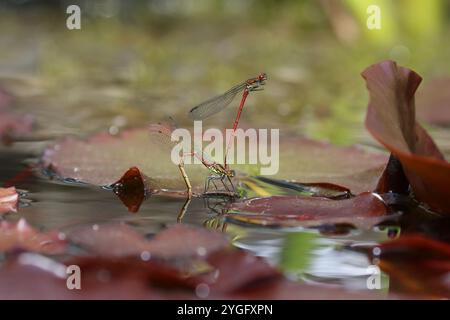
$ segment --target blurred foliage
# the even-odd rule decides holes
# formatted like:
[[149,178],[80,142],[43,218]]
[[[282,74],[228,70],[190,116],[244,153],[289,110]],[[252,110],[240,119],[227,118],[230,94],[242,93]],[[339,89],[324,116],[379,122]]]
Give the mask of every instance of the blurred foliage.
[[[80,4],[82,12],[82,30],[69,31],[65,26],[67,1],[6,1],[0,7],[0,43],[3,49],[0,53],[0,70],[1,84],[16,78],[34,80],[16,90],[18,94],[29,95],[31,82],[39,94],[57,100],[62,115],[66,105],[72,105],[68,110],[97,107],[97,103],[91,102],[85,97],[108,96],[99,110],[109,109],[107,120],[118,114],[131,114],[126,126],[140,125],[173,116],[180,126],[190,124],[186,114],[190,107],[238,82],[264,70],[270,77],[265,91],[252,94],[243,116],[243,123],[262,128],[281,128],[284,133],[293,132],[342,144],[358,142],[366,136],[362,123],[367,103],[366,90],[359,74],[367,66],[384,59],[393,59],[417,71],[428,79],[434,76],[450,73],[450,45],[446,40],[449,27],[449,4],[439,0],[341,0],[306,1],[276,0],[177,0],[125,1],[113,0],[89,1],[69,1]],[[368,4],[380,5],[382,30],[368,30],[366,26]],[[235,108],[230,109],[211,119],[207,124],[224,127],[231,125]],[[98,115],[98,129],[111,125]],[[82,133],[85,121],[73,124]]]

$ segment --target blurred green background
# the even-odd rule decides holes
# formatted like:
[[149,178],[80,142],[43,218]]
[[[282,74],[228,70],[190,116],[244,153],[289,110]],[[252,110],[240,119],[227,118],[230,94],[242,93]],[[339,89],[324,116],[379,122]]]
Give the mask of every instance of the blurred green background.
[[[42,134],[84,134],[99,130],[143,125],[172,117],[181,125],[189,125],[188,110],[201,101],[263,71],[270,75],[265,91],[251,94],[241,124],[264,128],[282,128],[282,134],[294,133],[344,144],[364,141],[368,135],[362,127],[367,101],[367,94],[360,72],[369,65],[385,59],[392,59],[415,70],[427,79],[450,74],[450,44],[448,40],[450,5],[449,1],[429,0],[326,0],[320,1],[268,0],[173,0],[127,1],[111,0],[89,1],[11,1],[0,1],[0,86],[18,96],[17,108],[36,114],[39,129]],[[67,30],[66,25],[66,7],[77,3],[81,9],[81,30]],[[366,25],[368,17],[367,7],[374,4],[381,8],[381,30],[369,30]],[[236,109],[229,108],[207,122],[212,126],[231,126]]]

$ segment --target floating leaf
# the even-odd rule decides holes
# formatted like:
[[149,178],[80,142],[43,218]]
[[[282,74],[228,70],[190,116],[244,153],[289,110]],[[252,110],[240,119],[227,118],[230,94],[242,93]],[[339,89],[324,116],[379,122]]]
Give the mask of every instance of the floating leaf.
[[397,66],[393,61],[386,61],[367,68],[362,74],[366,81],[370,96],[370,100],[366,120],[366,126],[373,136],[388,149],[401,163],[417,199],[425,203],[435,210],[450,213],[450,204],[448,200],[450,196],[450,164],[444,160],[443,156],[433,141],[424,129],[415,120],[414,94],[421,80],[420,76],[412,70]]
[[388,155],[383,153],[366,151],[361,148],[356,146],[344,147],[334,146],[328,143],[297,137],[282,137],[280,144],[280,170],[274,177],[287,180],[295,181],[301,183],[330,183],[342,186],[351,190],[355,194],[368,191],[373,191],[377,185],[377,181],[388,159]]
[[373,226],[381,221],[387,212],[387,209],[383,201],[379,196],[372,193],[363,193],[353,198],[340,200],[334,200],[326,198],[297,196],[276,196],[250,199],[240,202],[236,202],[231,205],[231,211],[237,213],[227,216],[227,221],[241,223],[247,223],[267,226],[294,227],[302,226],[307,227],[333,223],[351,223],[359,227]]
[[[124,131],[116,137],[106,133],[98,134],[86,140],[80,140],[73,138],[68,138],[46,149],[42,158],[44,165],[63,178],[72,178],[82,182],[98,185],[111,185],[120,179],[123,174],[133,167],[139,168],[140,172],[147,177],[153,189],[166,189],[185,190],[186,186],[177,166],[171,160],[170,156],[171,146],[162,144],[160,135],[150,132],[148,128],[143,128]],[[202,190],[205,176],[209,173],[201,164],[186,165],[186,170],[193,186],[197,191]]]

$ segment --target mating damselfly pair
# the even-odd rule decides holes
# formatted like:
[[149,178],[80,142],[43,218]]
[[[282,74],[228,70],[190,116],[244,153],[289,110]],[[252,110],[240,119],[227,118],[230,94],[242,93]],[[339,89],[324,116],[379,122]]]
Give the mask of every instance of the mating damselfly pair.
[[[209,99],[196,106],[189,111],[189,117],[194,120],[203,120],[221,111],[229,105],[238,94],[242,92],[241,98],[237,114],[232,127],[232,137],[234,137],[247,97],[250,92],[262,90],[268,75],[261,73],[257,77],[251,78],[241,83],[234,86],[224,93]],[[232,140],[231,138],[225,151],[223,164],[218,163],[213,160],[199,148],[194,146],[194,152],[184,153],[182,157],[197,157],[201,162],[212,173],[206,178],[204,193],[208,192],[211,182],[217,190],[218,189],[215,182],[219,180],[224,188],[223,195],[236,196],[236,190],[232,180],[235,174],[229,167],[227,161],[227,156]],[[163,143],[168,144],[175,144],[170,140],[171,130],[159,126],[150,126],[150,132],[159,134]],[[186,185],[188,198],[191,198],[193,193],[191,184],[188,176],[185,171],[183,158],[181,158],[178,167]]]

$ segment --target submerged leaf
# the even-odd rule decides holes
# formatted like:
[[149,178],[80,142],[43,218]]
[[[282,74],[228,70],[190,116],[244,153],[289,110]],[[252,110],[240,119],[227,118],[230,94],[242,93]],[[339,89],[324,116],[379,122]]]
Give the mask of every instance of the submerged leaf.
[[420,76],[412,70],[397,66],[393,61],[386,61],[367,68],[362,74],[366,81],[370,95],[370,99],[366,119],[366,125],[371,134],[390,151],[401,163],[417,199],[425,203],[436,211],[450,213],[450,204],[448,200],[450,196],[450,164],[444,160],[443,156],[429,135],[415,120],[414,94],[421,80]]

